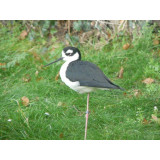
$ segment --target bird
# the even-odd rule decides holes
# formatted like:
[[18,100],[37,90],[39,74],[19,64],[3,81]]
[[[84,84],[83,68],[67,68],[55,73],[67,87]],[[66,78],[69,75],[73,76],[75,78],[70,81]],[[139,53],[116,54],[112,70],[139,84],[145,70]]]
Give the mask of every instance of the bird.
[[79,49],[75,47],[70,46],[66,46],[62,51],[62,57],[46,65],[45,66],[45,67],[50,65],[54,63],[62,60],[66,62],[61,66],[60,71],[60,76],[62,81],[69,87],[73,90],[81,94],[86,93],[87,93],[87,103],[85,127],[85,131],[84,140],[88,139],[87,138],[87,130],[89,114],[89,102],[90,92],[96,91],[98,89],[104,90],[113,89],[117,89],[124,90],[124,89],[110,81],[107,77],[98,66],[90,62],[81,60],[81,53]]

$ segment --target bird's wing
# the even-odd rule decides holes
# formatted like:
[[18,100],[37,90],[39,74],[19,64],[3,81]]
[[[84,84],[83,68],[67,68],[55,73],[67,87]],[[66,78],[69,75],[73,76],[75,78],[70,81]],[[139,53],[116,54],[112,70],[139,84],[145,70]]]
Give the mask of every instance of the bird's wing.
[[104,74],[96,65],[86,61],[74,61],[70,63],[67,69],[66,76],[69,79],[73,82],[78,81],[80,82],[80,86],[96,87],[99,88],[106,88],[121,89],[120,87],[112,83]]

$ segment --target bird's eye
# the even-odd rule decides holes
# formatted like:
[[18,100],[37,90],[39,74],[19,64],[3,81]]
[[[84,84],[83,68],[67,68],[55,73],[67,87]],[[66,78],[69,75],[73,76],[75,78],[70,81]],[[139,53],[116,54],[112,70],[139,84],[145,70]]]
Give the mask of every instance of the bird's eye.
[[68,56],[71,56],[71,53],[64,53]]

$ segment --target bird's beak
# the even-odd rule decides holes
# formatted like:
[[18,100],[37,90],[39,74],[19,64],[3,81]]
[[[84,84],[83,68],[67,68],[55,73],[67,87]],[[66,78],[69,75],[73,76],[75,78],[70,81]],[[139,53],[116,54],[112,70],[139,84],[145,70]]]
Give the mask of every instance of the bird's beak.
[[45,67],[50,65],[61,60],[63,60],[63,57],[62,57],[58,59],[57,60],[50,63],[44,66]]

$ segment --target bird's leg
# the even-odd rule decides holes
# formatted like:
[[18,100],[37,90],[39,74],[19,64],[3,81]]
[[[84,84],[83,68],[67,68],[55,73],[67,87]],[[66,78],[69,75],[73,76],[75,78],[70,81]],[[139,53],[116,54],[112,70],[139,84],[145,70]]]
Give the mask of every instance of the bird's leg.
[[85,130],[85,135],[84,140],[86,140],[87,136],[87,127],[88,123],[89,111],[89,94],[88,92],[87,99],[87,104],[86,117]]

